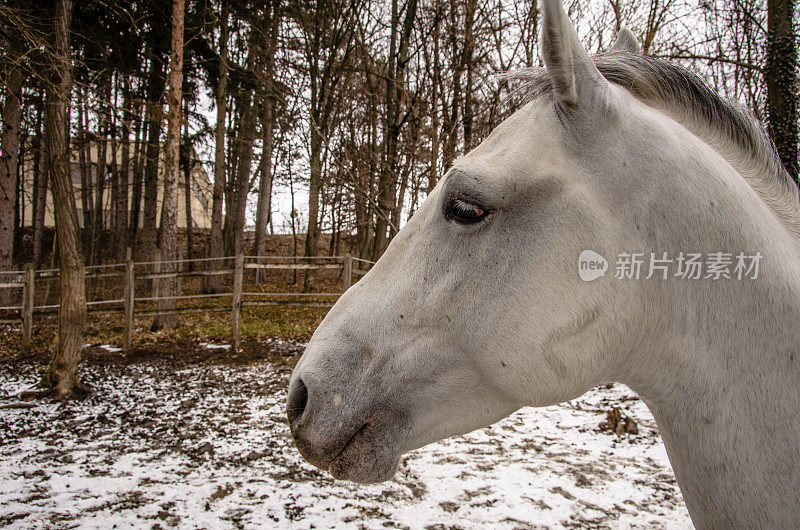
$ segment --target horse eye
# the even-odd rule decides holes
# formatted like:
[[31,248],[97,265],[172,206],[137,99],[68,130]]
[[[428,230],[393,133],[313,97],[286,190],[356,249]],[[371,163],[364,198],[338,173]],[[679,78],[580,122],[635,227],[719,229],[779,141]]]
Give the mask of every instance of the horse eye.
[[461,224],[471,224],[476,223],[486,217],[489,212],[485,208],[470,202],[456,198],[451,198],[446,204],[444,213],[447,220],[453,220]]

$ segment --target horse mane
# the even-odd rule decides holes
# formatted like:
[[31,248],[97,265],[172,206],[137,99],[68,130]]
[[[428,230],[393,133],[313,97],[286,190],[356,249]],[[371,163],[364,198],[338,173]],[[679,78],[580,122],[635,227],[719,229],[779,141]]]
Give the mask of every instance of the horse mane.
[[[759,121],[741,104],[722,98],[697,75],[685,68],[660,59],[625,51],[611,51],[593,56],[596,67],[608,81],[624,88],[640,101],[669,115],[714,148],[739,171],[748,183],[796,235],[800,237],[800,196],[797,185],[782,164],[774,145]],[[507,74],[503,77],[524,81],[515,95],[521,93],[524,103],[552,91],[551,79],[544,68],[531,68]]]

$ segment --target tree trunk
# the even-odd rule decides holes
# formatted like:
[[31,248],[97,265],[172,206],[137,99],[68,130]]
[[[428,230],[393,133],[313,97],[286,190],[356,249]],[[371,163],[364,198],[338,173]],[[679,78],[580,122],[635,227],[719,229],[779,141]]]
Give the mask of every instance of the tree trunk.
[[[116,213],[117,203],[119,199],[119,168],[117,162],[117,151],[119,147],[117,135],[117,114],[116,116],[118,90],[116,84],[114,84],[113,95],[113,100],[109,98],[109,114],[107,130],[108,148],[110,152],[110,196],[105,200],[108,206],[107,221],[108,230],[115,234],[117,218]],[[113,259],[116,254],[116,246],[109,257]]]
[[[430,194],[438,182],[439,174],[439,162],[440,141],[439,106],[440,92],[442,83],[440,51],[440,21],[437,15],[434,25],[432,38],[433,40],[433,51],[429,58],[427,53],[428,47],[424,47],[426,58],[426,63],[432,62],[432,75],[431,102],[430,106],[431,112],[431,144],[429,166],[429,173],[427,185],[427,193]],[[436,1],[436,12],[440,9],[440,0]]]
[[475,45],[474,26],[475,11],[477,10],[476,0],[467,0],[465,7],[465,18],[464,39],[463,58],[461,62],[462,66],[466,71],[465,87],[463,94],[463,100],[462,123],[464,142],[464,153],[469,152],[473,147],[473,123],[474,119],[473,96],[473,82],[474,66],[473,53]]
[[267,230],[271,217],[271,200],[273,180],[272,161],[274,142],[274,128],[273,107],[271,99],[267,99],[264,103],[264,110],[261,115],[262,139],[263,145],[260,166],[260,178],[255,238],[257,255],[262,255],[265,250],[265,245]]
[[158,205],[159,171],[158,164],[160,149],[160,137],[163,115],[161,97],[164,89],[163,66],[156,52],[152,50],[150,71],[148,81],[147,105],[148,109],[148,124],[144,184],[144,216],[141,233],[141,241],[137,253],[139,261],[149,261],[153,260],[156,243],[156,220]]
[[[292,256],[298,256],[298,244],[297,225],[296,221],[297,213],[295,199],[294,180],[291,172],[289,175],[290,201],[290,214],[292,237]],[[297,268],[292,271],[293,275],[291,281],[292,286],[297,283]],[[287,274],[286,279],[289,284],[289,275]]]
[[85,92],[79,90],[79,96],[82,100],[79,105],[78,110],[78,129],[80,136],[80,145],[78,146],[79,156],[79,170],[81,182],[81,200],[83,224],[83,251],[84,255],[90,254],[91,234],[91,224],[92,214],[91,201],[92,193],[90,160],[87,154],[89,147],[85,125],[86,105],[85,96]]
[[[34,198],[38,195],[37,191],[40,182],[46,181],[49,174],[47,158],[46,141],[44,138],[44,93],[39,100],[36,119],[34,136],[32,140],[33,172],[33,184],[34,190],[33,194]],[[24,180],[19,183],[17,193],[20,212],[24,214],[24,205],[19,199],[24,197]],[[35,227],[38,214],[37,207],[37,202],[35,199],[32,204],[32,223]],[[15,243],[16,248],[15,253],[19,250],[20,240]],[[20,225],[24,224],[24,219],[20,219]],[[36,252],[36,246],[34,243],[34,255]],[[34,232],[34,240],[37,236]]]
[[798,182],[798,119],[797,38],[795,33],[793,17],[797,0],[768,0],[768,18],[767,59],[765,73],[768,96],[769,131],[784,166],[794,180]]
[[136,246],[141,210],[143,176],[142,167],[143,151],[143,146],[141,141],[144,118],[142,111],[143,105],[137,103],[135,115],[136,116],[135,137],[133,153],[132,183],[131,190],[132,196],[130,202],[130,211],[128,237],[128,244],[134,251]]
[[54,389],[60,397],[67,398],[86,388],[79,380],[77,371],[81,356],[82,333],[86,315],[86,303],[84,277],[85,271],[81,254],[75,198],[70,171],[70,162],[68,144],[68,107],[71,95],[72,79],[69,36],[72,8],[72,0],[57,0],[54,15],[53,78],[47,86],[46,131],[50,163],[59,253],[60,283],[60,304],[58,316],[58,333],[55,350],[50,364],[40,383],[43,387]]
[[[260,121],[262,134],[262,154],[260,164],[260,176],[255,231],[255,256],[261,256],[265,254],[267,229],[271,219],[271,200],[273,180],[272,161],[274,142],[274,111],[273,107],[274,89],[273,83],[275,51],[280,23],[280,9],[279,2],[273,0],[269,29],[266,33],[266,37],[263,76],[262,81],[266,92],[261,103]],[[264,271],[256,268],[256,283],[261,283]]]
[[[359,257],[361,257],[360,250],[365,243],[367,237],[368,227],[370,223],[367,217],[367,201],[366,194],[368,188],[366,184],[367,178],[367,165],[357,159],[353,165],[353,170],[358,188],[353,198],[353,206],[355,217],[356,238],[355,241],[355,252],[359,253]],[[355,147],[355,140],[353,144]]]
[[35,268],[39,268],[43,249],[43,237],[46,208],[46,201],[48,189],[48,169],[50,165],[48,159],[48,147],[44,144],[41,151],[40,171],[34,175],[34,183],[32,211],[33,239],[33,262]]
[[[20,66],[15,63],[11,70],[6,75],[6,94],[2,117],[3,123],[2,137],[0,144],[0,270],[10,270],[13,264],[14,250],[14,234],[15,230],[14,221],[17,202],[17,182],[20,140],[21,104],[23,80],[23,74]],[[17,58],[11,56],[12,62]]]
[[[310,133],[310,166],[309,189],[309,207],[307,233],[305,244],[305,256],[317,256],[318,234],[319,227],[318,223],[319,205],[322,180],[322,164],[321,155],[323,138],[320,130],[316,125],[319,121],[312,118],[312,127]],[[315,276],[310,269],[305,276],[303,292],[310,292],[314,290]]]
[[[189,140],[188,119],[184,121],[184,140],[181,149],[181,166],[183,170],[184,178],[184,202],[186,226],[187,253],[186,258],[189,260],[194,260],[194,234],[192,204],[192,170],[194,166],[194,159],[192,155],[192,148]],[[189,261],[189,266],[189,270],[193,270],[193,262]],[[188,116],[188,108],[186,112]]]
[[[222,9],[219,50],[219,77],[216,89],[216,104],[217,108],[215,136],[214,183],[213,187],[211,228],[208,257],[213,258],[223,257],[223,249],[222,233],[223,217],[222,213],[226,179],[225,170],[225,151],[227,100],[227,55],[228,23],[227,0],[222,0]],[[218,293],[221,288],[221,276],[204,276],[203,291],[207,293]],[[221,259],[209,262],[209,269],[224,268]]]
[[463,72],[462,55],[458,53],[458,31],[459,23],[456,11],[458,6],[455,0],[450,0],[450,23],[448,29],[451,52],[450,74],[451,78],[451,98],[449,102],[444,98],[442,98],[443,129],[444,141],[442,149],[442,172],[447,172],[455,158],[458,139],[458,111],[460,106],[460,99],[462,95],[461,78]]
[[121,263],[126,259],[128,226],[128,194],[130,179],[130,137],[132,118],[130,81],[126,76],[123,80],[123,111],[121,137],[121,166],[118,173],[117,188],[117,200],[115,204],[115,229],[116,261]]
[[[171,48],[168,82],[169,89],[167,94],[168,116],[164,171],[164,187],[159,234],[159,245],[162,261],[161,272],[171,272],[177,270],[175,263],[168,263],[177,259],[176,251],[177,243],[177,201],[179,172],[181,119],[182,81],[184,37],[184,0],[173,0]],[[175,278],[161,278],[159,282],[160,298],[167,298],[158,302],[158,308],[162,311],[175,309],[174,297],[177,283]],[[155,330],[165,327],[173,327],[176,321],[175,314],[156,316],[151,329]]]
[[369,138],[367,159],[363,178],[361,184],[363,191],[363,209],[362,222],[356,224],[363,231],[359,236],[358,256],[362,259],[368,259],[372,257],[371,253],[374,243],[375,224],[373,223],[374,215],[374,206],[375,200],[373,196],[375,176],[378,161],[380,157],[380,150],[378,136],[378,93],[373,84],[369,82],[371,77],[368,73],[367,78],[370,95],[370,102],[368,110],[369,130]]
[[107,153],[109,133],[110,114],[111,110],[110,93],[111,85],[110,74],[107,74],[102,86],[102,98],[104,107],[101,111],[101,115],[98,121],[98,127],[97,136],[98,140],[97,151],[95,190],[95,200],[93,212],[92,231],[92,244],[89,262],[95,264],[101,262],[101,242],[102,234],[105,224],[104,196],[105,192],[107,166]]
[[256,131],[257,106],[249,94],[244,94],[240,101],[241,108],[239,133],[236,141],[237,163],[231,188],[233,192],[230,204],[231,208],[226,215],[229,225],[226,241],[226,250],[229,256],[236,253],[236,242],[244,242],[245,215],[247,198],[250,188],[250,181]]
[[387,241],[387,229],[389,225],[389,217],[394,205],[394,192],[393,185],[395,178],[394,171],[396,163],[396,154],[399,131],[397,124],[399,112],[398,106],[399,102],[396,96],[398,86],[397,71],[397,48],[399,16],[398,0],[391,0],[391,23],[388,64],[386,72],[384,138],[384,157],[378,182],[378,207],[372,260],[376,261],[383,252]]
[[406,16],[401,29],[398,6],[398,0],[392,0],[392,15],[388,72],[386,78],[386,114],[384,146],[385,150],[384,161],[379,180],[379,208],[372,259],[377,260],[388,245],[387,228],[391,228],[392,236],[396,231],[396,226],[391,223],[392,212],[396,209],[396,201],[403,201],[402,197],[397,198],[397,166],[398,144],[401,126],[401,109],[403,94],[405,90],[405,70],[408,59],[409,42],[417,6],[417,0],[409,0],[406,10]]
[[[305,255],[309,257],[317,256],[318,250],[320,199],[322,187],[323,156],[327,147],[328,136],[334,111],[340,98],[342,81],[351,69],[350,56],[354,49],[355,33],[359,11],[365,4],[354,2],[340,4],[318,0],[313,4],[306,4],[310,9],[304,12],[301,8],[299,17],[305,36],[305,57],[310,70],[309,81],[310,104],[309,121],[309,159],[310,163],[309,186],[309,208]],[[308,270],[304,280],[303,291],[308,292],[313,290],[315,279],[314,270]]]
[[[119,143],[116,137],[116,125],[114,122],[116,117],[110,121],[109,132],[110,156],[111,161],[110,166],[111,177],[110,180],[111,187],[110,200],[106,197],[108,223],[108,229],[116,236],[117,220],[117,205],[119,200],[120,190],[120,174],[119,167],[117,163],[117,151],[119,147]],[[117,253],[120,241],[114,240],[111,248],[105,250],[105,257],[113,260]],[[117,107],[115,102],[114,107]]]
[[[20,168],[17,173],[15,181],[15,192],[16,199],[14,207],[12,246],[12,256],[18,256],[21,248],[22,233],[24,222],[23,216],[24,212],[24,206],[23,202],[24,194],[24,169]],[[0,302],[3,302],[2,297],[0,295]]]
[[[260,121],[262,129],[262,155],[260,165],[260,176],[255,233],[255,256],[263,256],[266,252],[266,236],[271,217],[271,201],[273,180],[272,161],[274,138],[274,122],[272,97],[267,97],[263,103]],[[256,280],[259,284],[263,276],[263,270],[257,269]]]
[[[321,151],[323,140],[323,129],[327,124],[323,119],[322,109],[324,102],[325,90],[327,79],[323,76],[327,68],[320,69],[322,51],[321,42],[325,28],[322,0],[317,0],[317,8],[311,15],[310,31],[306,33],[306,40],[309,45],[307,53],[310,69],[309,89],[310,93],[309,132],[309,183],[308,214],[304,256],[317,256],[317,243],[318,217],[321,183]],[[309,269],[304,277],[303,293],[313,291],[315,280],[313,271]],[[296,215],[293,207],[292,218],[294,223]]]

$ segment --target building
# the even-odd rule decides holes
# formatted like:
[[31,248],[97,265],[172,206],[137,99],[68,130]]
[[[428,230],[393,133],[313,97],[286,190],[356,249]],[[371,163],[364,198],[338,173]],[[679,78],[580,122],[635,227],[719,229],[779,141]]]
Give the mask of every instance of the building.
[[[192,155],[195,161],[190,175],[191,185],[191,214],[193,227],[201,229],[210,229],[213,187],[204,166],[199,160],[197,154],[193,150]],[[24,225],[29,226],[33,224],[33,196],[34,190],[32,161],[27,157],[23,163],[24,190],[21,199],[24,216]],[[102,203],[104,219],[103,226],[108,227],[112,224],[113,207],[111,203],[112,195],[111,185],[113,172],[112,161],[112,154],[109,149],[107,153],[107,163]],[[78,150],[73,150],[72,154],[71,171],[79,223],[83,227],[84,222],[81,195],[81,165]],[[177,216],[178,228],[183,229],[187,228],[187,219],[185,203],[185,178],[181,169],[178,185],[178,209]],[[88,158],[86,172],[94,183],[97,170],[98,148],[97,143],[92,143],[87,150]],[[45,212],[44,225],[49,228],[55,226],[52,198],[52,193],[48,190]],[[164,159],[163,150],[159,160],[159,179],[157,223],[160,219],[163,194],[163,165]],[[128,188],[128,211],[131,211],[133,181],[131,177]],[[121,149],[117,149],[116,163],[117,169],[121,168]],[[143,221],[144,200],[142,196],[139,224],[140,228]],[[95,200],[93,185],[92,205]]]

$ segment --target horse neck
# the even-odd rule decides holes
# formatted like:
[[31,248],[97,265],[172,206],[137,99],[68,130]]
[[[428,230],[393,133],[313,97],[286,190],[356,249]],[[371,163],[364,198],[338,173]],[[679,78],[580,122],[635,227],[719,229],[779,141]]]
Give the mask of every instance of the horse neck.
[[[693,520],[698,527],[795,527],[800,521],[800,421],[797,414],[800,401],[800,254],[794,234],[750,192],[719,199],[717,207],[731,212],[730,227],[719,227],[720,211],[709,211],[709,219],[697,219],[697,230],[706,230],[706,237],[722,234],[716,251],[757,250],[764,256],[758,280],[698,281],[675,280],[651,287],[647,298],[659,301],[648,322],[643,327],[636,360],[622,379],[641,395],[656,418]],[[714,251],[714,242],[710,242],[705,250]],[[678,235],[679,241],[694,240]]]

